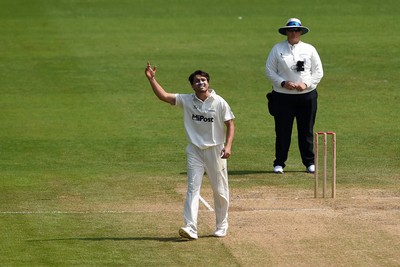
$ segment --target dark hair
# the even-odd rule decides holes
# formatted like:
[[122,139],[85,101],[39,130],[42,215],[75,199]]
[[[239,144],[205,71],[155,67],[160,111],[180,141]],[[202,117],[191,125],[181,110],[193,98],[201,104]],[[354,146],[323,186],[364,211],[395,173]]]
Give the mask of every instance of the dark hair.
[[191,85],[192,83],[193,85],[194,78],[196,75],[200,75],[201,76],[206,77],[208,82],[210,81],[210,77],[208,73],[201,70],[196,70],[198,71],[193,72],[189,77],[188,79]]

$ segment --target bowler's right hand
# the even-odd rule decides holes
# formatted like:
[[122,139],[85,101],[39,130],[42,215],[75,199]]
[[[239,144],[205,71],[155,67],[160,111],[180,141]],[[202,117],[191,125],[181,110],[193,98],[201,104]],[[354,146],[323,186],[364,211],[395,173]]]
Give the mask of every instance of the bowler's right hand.
[[155,65],[152,69],[150,62],[149,64],[149,62],[147,62],[147,66],[145,70],[145,74],[146,76],[149,80],[153,80],[155,76],[157,68]]

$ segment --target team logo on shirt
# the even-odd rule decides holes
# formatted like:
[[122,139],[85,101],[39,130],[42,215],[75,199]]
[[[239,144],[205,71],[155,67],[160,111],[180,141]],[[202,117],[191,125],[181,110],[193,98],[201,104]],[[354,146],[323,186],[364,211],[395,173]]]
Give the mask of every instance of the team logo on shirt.
[[208,118],[202,115],[198,115],[192,114],[192,120],[202,122],[213,122],[214,118],[210,117],[211,118]]

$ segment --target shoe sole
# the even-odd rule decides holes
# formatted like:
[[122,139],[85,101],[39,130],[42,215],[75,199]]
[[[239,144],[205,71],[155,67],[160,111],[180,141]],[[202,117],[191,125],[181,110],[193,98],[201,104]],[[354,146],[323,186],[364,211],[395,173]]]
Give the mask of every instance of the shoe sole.
[[191,237],[187,232],[182,229],[179,230],[179,235],[184,238],[191,239],[189,240],[194,240],[198,238]]
[[225,237],[226,235],[227,234],[221,235],[214,234],[214,237],[221,238]]

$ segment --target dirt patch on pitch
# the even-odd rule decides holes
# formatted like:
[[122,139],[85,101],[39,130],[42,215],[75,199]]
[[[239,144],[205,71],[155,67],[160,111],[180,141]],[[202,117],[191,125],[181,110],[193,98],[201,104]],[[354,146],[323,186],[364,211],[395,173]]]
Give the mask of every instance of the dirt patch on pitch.
[[[290,190],[267,186],[245,191],[231,189],[231,202],[229,218],[230,227],[228,236],[221,240],[228,248],[242,266],[400,266],[400,195],[382,190],[374,190],[342,189],[336,198],[314,199],[312,191]],[[202,232],[201,225],[206,223],[208,230],[214,228],[214,213],[210,211],[202,204],[199,215],[200,237]],[[202,195],[213,206],[211,189],[202,189]],[[184,192],[184,188],[178,190]]]

